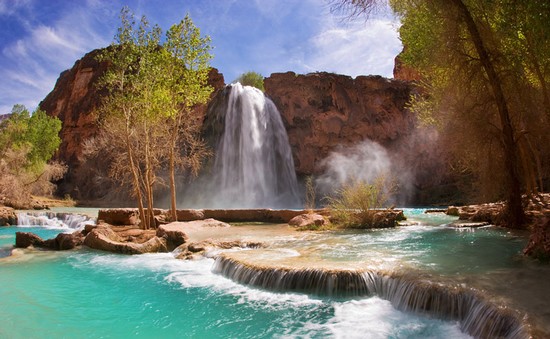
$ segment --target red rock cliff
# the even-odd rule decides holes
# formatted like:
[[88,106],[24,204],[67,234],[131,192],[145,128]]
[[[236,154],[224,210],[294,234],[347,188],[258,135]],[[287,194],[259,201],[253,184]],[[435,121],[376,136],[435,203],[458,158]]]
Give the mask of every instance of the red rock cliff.
[[409,134],[414,127],[414,117],[404,108],[413,87],[406,82],[388,79],[378,76],[359,76],[354,79],[348,76],[325,73],[316,73],[305,75],[297,75],[292,72],[273,74],[264,81],[266,92],[272,99],[280,110],[286,126],[298,174],[312,174],[319,170],[318,165],[336,146],[350,146],[368,138],[386,147],[394,145],[403,135]]
[[[73,176],[81,165],[80,157],[83,149],[83,143],[97,134],[98,128],[96,123],[97,113],[106,92],[98,87],[97,82],[107,69],[107,62],[97,62],[97,57],[101,50],[95,50],[87,53],[84,57],[77,61],[71,69],[63,72],[58,79],[54,88],[39,105],[48,115],[58,117],[62,122],[62,128],[60,134],[62,142],[55,158],[66,163],[70,167],[68,172],[61,188],[61,194],[72,193],[76,183],[72,182]],[[214,93],[225,85],[223,75],[219,73],[217,69],[212,68],[209,74],[209,84],[214,87]],[[202,117],[207,105],[197,106],[197,114]]]

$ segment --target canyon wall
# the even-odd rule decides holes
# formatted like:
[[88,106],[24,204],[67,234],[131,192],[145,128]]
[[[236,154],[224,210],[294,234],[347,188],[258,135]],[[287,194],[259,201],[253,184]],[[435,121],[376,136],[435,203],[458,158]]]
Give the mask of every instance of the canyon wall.
[[294,157],[297,173],[304,175],[317,173],[319,162],[338,146],[350,146],[368,138],[386,147],[391,147],[414,129],[415,119],[404,107],[413,88],[409,83],[376,76],[359,76],[354,79],[348,76],[326,73],[313,73],[305,75],[298,75],[292,72],[273,74],[264,81],[266,93],[275,103],[283,116]]
[[[65,177],[59,184],[59,195],[71,194],[73,198],[86,200],[98,197],[90,197],[88,192],[98,191],[99,187],[94,188],[93,178],[79,178],[78,174],[83,163],[82,155],[83,143],[97,135],[99,128],[97,121],[102,100],[108,92],[98,86],[98,81],[108,68],[108,62],[99,62],[97,58],[103,49],[98,49],[88,53],[75,63],[72,68],[61,73],[54,88],[38,106],[49,115],[59,118],[62,122],[62,127],[60,134],[62,142],[54,158],[67,164],[69,169]],[[214,89],[213,95],[219,89],[225,86],[223,75],[217,69],[212,68],[209,74],[208,82]],[[206,109],[206,104],[195,107],[197,115],[203,117]],[[102,187],[100,191],[109,191],[109,187]]]
[[[433,131],[419,134],[415,118],[405,107],[410,94],[416,89],[410,82],[383,78],[379,76],[359,76],[354,79],[348,76],[326,73],[314,73],[303,75],[288,72],[273,74],[264,81],[266,92],[280,110],[289,138],[298,175],[318,175],[322,170],[321,163],[332,151],[353,146],[366,139],[374,141],[385,147],[402,166],[413,172],[410,184],[419,192],[426,192],[440,184],[445,171],[441,163],[440,156],[433,146],[436,136]],[[39,105],[49,115],[58,117],[62,122],[61,138],[62,143],[55,158],[69,164],[69,171],[65,179],[60,182],[59,195],[70,194],[77,200],[93,200],[105,195],[112,187],[99,187],[94,178],[93,166],[103,171],[104,177],[106,164],[83,163],[81,158],[84,142],[97,134],[99,128],[96,122],[102,99],[107,93],[96,84],[109,65],[96,61],[100,50],[96,50],[87,54],[70,69],[61,74],[52,92]],[[223,75],[213,68],[209,76],[209,84],[215,88],[212,98],[225,86]],[[196,114],[203,119],[208,107],[196,107]],[[426,202],[424,198],[413,198],[414,202]]]

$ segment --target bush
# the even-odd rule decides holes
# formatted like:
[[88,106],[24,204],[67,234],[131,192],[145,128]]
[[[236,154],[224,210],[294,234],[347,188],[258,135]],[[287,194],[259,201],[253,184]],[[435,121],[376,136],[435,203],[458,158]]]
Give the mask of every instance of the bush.
[[243,74],[236,79],[235,82],[239,82],[244,86],[251,86],[259,89],[263,92],[265,91],[264,86],[264,77],[260,74],[256,72],[250,71]]
[[328,197],[328,207],[331,211],[332,220],[337,226],[348,228],[375,228],[380,221],[379,209],[385,207],[389,201],[391,195],[395,190],[395,183],[387,181],[384,177],[379,177],[371,184],[364,181],[355,181],[344,185],[341,189],[337,191],[335,197]]

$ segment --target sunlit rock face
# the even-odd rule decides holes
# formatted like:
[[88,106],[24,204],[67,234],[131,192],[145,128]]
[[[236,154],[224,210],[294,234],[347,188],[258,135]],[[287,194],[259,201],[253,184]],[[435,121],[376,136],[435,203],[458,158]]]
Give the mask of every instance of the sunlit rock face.
[[400,52],[396,57],[395,56],[393,73],[394,79],[406,81],[418,81],[422,79],[419,72],[411,67],[403,63]]
[[354,79],[348,76],[326,73],[316,73],[305,75],[297,75],[292,72],[276,73],[265,79],[266,94],[272,99],[280,110],[286,125],[291,147],[293,151],[297,174],[314,174],[319,164],[337,146],[349,146],[367,139],[377,142],[384,146],[390,146],[411,133],[414,127],[414,117],[405,109],[405,105],[413,88],[410,84],[377,76],[359,76]]
[[[76,182],[75,174],[82,164],[83,143],[98,134],[97,118],[99,109],[106,92],[98,87],[98,81],[105,72],[108,66],[107,62],[99,62],[97,58],[103,49],[98,49],[88,53],[75,63],[72,68],[61,73],[54,88],[38,106],[49,115],[59,118],[62,122],[62,127],[60,134],[62,142],[55,158],[69,165],[68,173],[60,186],[60,195],[68,193],[79,199],[94,199],[87,192],[100,191],[99,187],[93,187],[92,177],[86,182]],[[209,74],[208,83],[216,90],[225,86],[223,75],[219,73],[217,69],[212,68]],[[196,106],[196,117],[202,120],[207,105]],[[101,191],[109,190],[109,187],[102,187]]]

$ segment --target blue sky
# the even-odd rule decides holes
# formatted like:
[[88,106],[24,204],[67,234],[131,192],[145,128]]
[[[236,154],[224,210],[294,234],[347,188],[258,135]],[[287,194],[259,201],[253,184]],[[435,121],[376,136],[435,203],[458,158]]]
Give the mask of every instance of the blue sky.
[[138,18],[145,14],[151,23],[158,24],[165,30],[182,19],[188,13],[204,35],[209,35],[212,39],[214,57],[211,64],[222,72],[227,84],[246,71],[256,71],[267,77],[272,73],[290,71],[301,73],[325,71],[355,76],[359,75],[376,74],[392,77],[393,60],[402,47],[397,34],[398,21],[387,15],[372,18],[367,22],[362,19],[347,20],[331,12],[329,3],[325,0],[75,0],[0,0],[0,113],[8,113],[14,104],[24,104],[32,111],[53,88],[61,72],[72,67],[75,61],[91,50],[107,46],[111,43],[118,27],[120,9],[127,4]]

